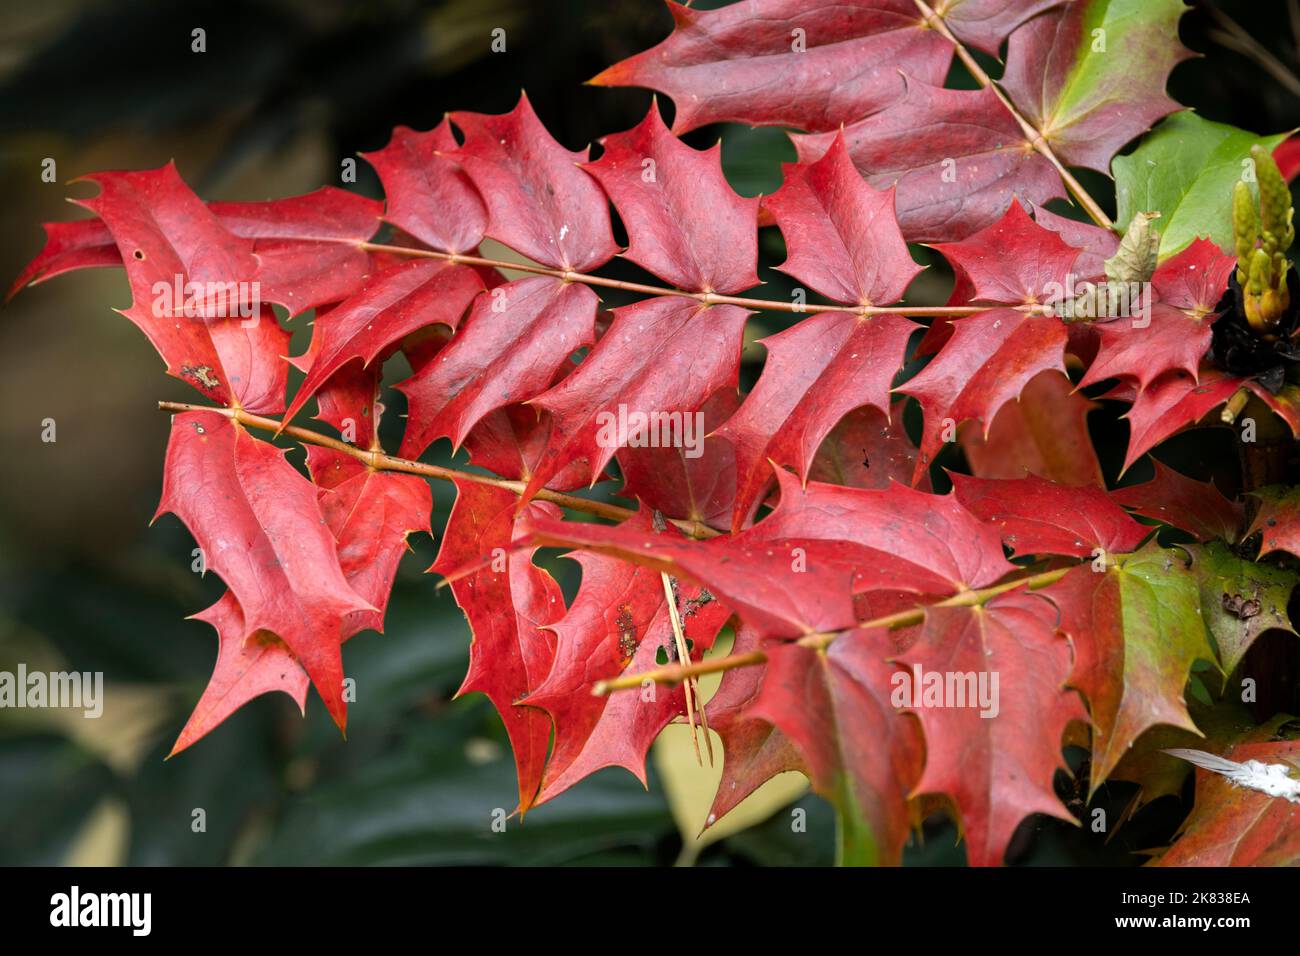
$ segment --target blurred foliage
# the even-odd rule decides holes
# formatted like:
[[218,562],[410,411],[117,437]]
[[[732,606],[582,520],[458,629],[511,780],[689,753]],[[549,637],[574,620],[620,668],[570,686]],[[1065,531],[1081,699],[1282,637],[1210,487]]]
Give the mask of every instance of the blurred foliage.
[[[265,864],[671,864],[683,846],[652,760],[648,793],[625,771],[606,770],[497,834],[491,824],[514,807],[513,769],[501,723],[484,698],[452,699],[466,666],[469,631],[449,595],[425,575],[436,545],[422,536],[399,573],[384,635],[364,634],[347,644],[344,659],[359,688],[345,743],[314,698],[304,721],[285,697],[260,698],[182,756],[164,759],[210,671],[216,644],[208,626],[183,619],[217,599],[221,582],[190,573],[192,541],[173,517],[151,528],[168,422],[154,410],[157,399],[193,399],[183,385],[168,379],[140,333],[109,311],[129,294],[119,273],[72,276],[25,293],[6,308],[0,334],[6,400],[0,412],[0,665],[104,672],[108,702],[99,721],[61,712],[0,711],[0,863]],[[62,184],[94,169],[157,166],[175,157],[183,175],[207,198],[258,199],[304,192],[337,180],[341,159],[382,146],[395,124],[429,129],[450,109],[505,112],[523,89],[558,140],[572,148],[637,122],[651,99],[646,90],[596,90],[581,81],[667,34],[670,18],[658,0],[368,0],[39,0],[7,0],[0,35],[0,162],[6,201],[0,205],[0,277],[13,277],[42,242],[37,222],[70,217],[63,199],[86,189]],[[1176,70],[1170,92],[1208,117],[1269,133],[1300,124],[1296,104],[1250,57],[1216,44],[1204,15],[1190,15],[1183,29],[1189,45],[1210,55]],[[826,804],[807,794],[764,822],[701,850],[698,865],[824,865],[832,861],[834,821]],[[1083,830],[1037,817],[1016,842],[1016,863],[1137,863],[1134,852],[1166,839],[1176,812],[1123,831],[1105,848]],[[696,131],[687,140],[702,147],[723,136],[726,172],[745,196],[772,191],[793,151],[779,131],[730,128]],[[1232,489],[1231,446],[1225,433],[1176,438],[1161,453],[1171,464]],[[1297,69],[1297,44],[1281,3],[1221,5],[1292,70]],[[952,825],[931,825],[906,860],[922,866],[963,862]],[[1091,418],[1108,477],[1117,474],[1125,432],[1116,406]],[[764,297],[789,296],[791,283],[769,267],[784,258],[779,233],[764,231]],[[753,340],[783,327],[790,317],[766,314],[752,322],[744,376],[751,382],[764,352]],[[935,268],[912,293],[937,301],[951,278]],[[452,500],[450,487],[436,486],[433,527],[441,530]],[[578,580],[574,563],[547,556],[570,596]],[[402,397],[390,391],[385,436],[392,448]],[[489,53],[490,30],[507,29],[507,53]],[[57,159],[59,184],[39,181],[44,157]],[[357,190],[377,196],[378,184],[362,162]],[[1120,810],[1131,792],[1118,785],[1101,794]],[[206,29],[207,53],[191,53],[191,29]],[[57,420],[58,442],[39,441],[44,418]],[[298,320],[293,350],[305,349],[308,323]],[[623,278],[645,277],[621,260],[611,268]],[[206,832],[193,832],[196,809],[205,812]],[[426,457],[447,461],[445,444]]]

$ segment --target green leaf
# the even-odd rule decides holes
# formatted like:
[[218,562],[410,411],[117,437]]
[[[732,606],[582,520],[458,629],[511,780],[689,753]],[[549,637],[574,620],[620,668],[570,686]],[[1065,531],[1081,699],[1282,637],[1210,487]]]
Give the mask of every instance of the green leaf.
[[1286,132],[1264,138],[1229,125],[1209,121],[1187,110],[1170,116],[1154,129],[1131,154],[1114,158],[1112,169],[1117,189],[1117,226],[1124,229],[1138,212],[1160,212],[1161,259],[1186,247],[1197,235],[1207,235],[1227,252],[1233,249],[1232,207],[1234,186],[1248,167],[1250,147],[1260,143],[1270,151],[1287,136]]
[[1085,693],[1094,725],[1092,791],[1104,781],[1138,736],[1153,726],[1163,724],[1198,732],[1185,706],[1185,689],[1195,661],[1204,660],[1218,666],[1203,618],[1198,583],[1182,551],[1152,546],[1120,559],[1103,573],[1094,572],[1088,564],[1075,569],[1043,592],[1056,603],[1061,613],[1061,630],[1070,637],[1075,653],[1075,666],[1069,684]]
[[1291,591],[1299,579],[1295,573],[1272,566],[1240,559],[1222,542],[1213,542],[1203,547],[1188,547],[1194,558],[1193,566],[1200,587],[1203,619],[1218,645],[1225,676],[1233,671],[1256,638],[1267,629],[1276,628],[1295,633],[1286,611]]
[[1187,8],[1182,0],[1077,0],[1033,18],[1010,37],[1004,75],[1000,84],[1065,164],[1105,171],[1116,152],[1160,119],[1180,107],[1165,94],[1166,79],[1176,64],[1190,55],[1178,40],[1178,21]]

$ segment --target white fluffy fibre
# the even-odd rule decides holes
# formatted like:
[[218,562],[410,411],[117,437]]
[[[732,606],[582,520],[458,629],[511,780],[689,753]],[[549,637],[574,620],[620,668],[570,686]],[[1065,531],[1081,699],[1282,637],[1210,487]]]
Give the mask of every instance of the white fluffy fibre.
[[1280,797],[1294,803],[1300,803],[1300,780],[1293,776],[1295,769],[1285,764],[1266,763],[1252,759],[1239,763],[1198,749],[1167,749],[1163,752],[1183,759],[1199,767],[1225,776],[1235,785],[1264,793],[1272,797]]

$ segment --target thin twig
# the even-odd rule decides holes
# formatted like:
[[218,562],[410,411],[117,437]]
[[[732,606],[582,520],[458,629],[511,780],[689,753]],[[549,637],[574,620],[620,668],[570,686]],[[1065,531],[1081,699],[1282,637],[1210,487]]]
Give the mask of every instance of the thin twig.
[[[287,435],[299,441],[331,449],[349,455],[376,470],[395,471],[448,481],[464,480],[509,490],[521,496],[527,485],[525,481],[507,479],[409,460],[375,451],[365,450],[332,437],[297,426],[285,425],[275,419],[254,414],[238,409],[168,401],[159,401],[158,409],[172,413],[189,412],[206,412],[223,415],[247,427]],[[543,488],[536,492],[535,497],[569,509],[620,522],[632,517],[636,512],[623,507]],[[719,532],[697,522],[683,519],[668,519],[682,531],[693,537],[715,537]]]
[[[677,608],[677,597],[674,586],[674,579],[665,572],[660,572],[673,634],[677,660],[690,662],[689,649],[685,638]],[[687,678],[684,694],[687,716],[698,765],[703,763],[699,743],[698,727],[695,716],[698,703],[698,681],[693,677]],[[710,765],[712,765],[712,751],[710,746]]]
[[[1022,587],[1034,590],[1058,581],[1077,565],[1033,574],[981,589],[963,591],[933,605],[917,607],[856,624],[855,628],[892,629],[920,623],[929,607],[959,607],[981,605],[1000,594]],[[604,696],[614,691],[640,687],[647,681],[671,685],[702,675],[762,664],[768,659],[761,650],[685,665],[674,665],[596,682],[591,692],[597,696]],[[848,631],[809,634],[793,642],[799,646],[822,651]]]
[[1252,59],[1294,96],[1300,96],[1300,79],[1269,50],[1222,10],[1209,3],[1197,4],[1221,29],[1208,31],[1209,37],[1224,46]]
[[1072,195],[1086,211],[1096,224],[1112,231],[1115,224],[1054,153],[1043,134],[1029,122],[951,31],[942,17],[933,10],[925,0],[914,0],[927,25],[954,46],[956,54],[971,74],[982,87],[990,88],[1022,129],[1030,145],[1052,165]]
[[[370,242],[362,242],[355,245],[364,251],[385,253],[420,258],[432,258],[459,264],[519,271],[558,278],[570,282],[616,289],[653,296],[675,296],[694,299],[707,305],[728,304],[756,310],[779,311],[795,313],[845,312],[867,316],[889,314],[916,317],[948,317],[972,315],[989,311],[990,306],[886,306],[798,303],[780,300],[766,300],[704,292],[696,292],[613,279],[597,275],[550,268],[532,263],[523,263]],[[1046,306],[1028,304],[1004,307],[1035,314],[1047,311]]]

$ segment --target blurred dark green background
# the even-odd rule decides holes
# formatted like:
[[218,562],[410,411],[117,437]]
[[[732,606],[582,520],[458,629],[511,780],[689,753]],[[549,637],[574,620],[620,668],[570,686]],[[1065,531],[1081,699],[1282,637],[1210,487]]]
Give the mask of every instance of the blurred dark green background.
[[[399,572],[385,635],[366,634],[346,645],[346,667],[359,686],[345,744],[314,697],[304,721],[282,695],[256,701],[195,747],[167,763],[163,759],[210,673],[216,645],[208,625],[183,620],[218,597],[221,582],[190,573],[192,541],[174,517],[147,528],[157,502],[168,421],[154,409],[158,399],[193,400],[193,393],[167,376],[142,334],[109,310],[129,304],[123,275],[104,270],[63,277],[19,296],[0,317],[0,669],[103,671],[108,688],[100,720],[50,711],[0,711],[0,863],[265,864],[341,863],[666,864],[682,857],[682,841],[653,760],[648,793],[626,772],[608,769],[499,834],[490,829],[494,809],[514,809],[513,769],[499,720],[483,698],[450,699],[465,670],[469,631],[449,595],[424,574],[436,545],[423,536]],[[637,123],[650,100],[647,91],[593,89],[581,81],[667,34],[671,20],[659,0],[541,0],[180,2],[176,0],[6,0],[0,27],[1,280],[6,285],[41,245],[40,221],[76,217],[64,197],[88,193],[66,181],[98,169],[155,167],[171,159],[204,198],[256,200],[301,193],[339,180],[340,160],[382,146],[397,123],[426,130],[451,109],[506,112],[524,87],[549,130],[570,149]],[[1216,42],[1211,21],[1199,11],[1186,18],[1183,37],[1208,58],[1179,66],[1170,91],[1211,118],[1270,133],[1300,124],[1296,98],[1247,55]],[[833,857],[833,820],[822,802],[806,795],[807,831],[792,832],[788,810],[701,853],[705,864],[826,864]],[[1016,849],[1022,862],[1124,862],[1167,832],[1167,821],[1122,832],[1107,849],[1069,828],[1036,820]],[[775,130],[701,130],[688,138],[697,147],[723,135],[727,173],[746,196],[773,189],[792,150]],[[1297,70],[1297,41],[1286,0],[1223,5],[1291,70]],[[1203,436],[1172,448],[1168,459],[1201,476],[1231,471],[1231,445]],[[1109,407],[1092,417],[1112,475],[1126,431]],[[909,857],[924,864],[962,861],[945,826]],[[433,527],[442,528],[452,495],[438,485]],[[764,263],[781,262],[780,237],[765,231]],[[924,290],[938,302],[949,280],[935,269]],[[377,182],[361,162],[356,190],[378,196]],[[781,317],[760,316],[750,338],[781,327]],[[507,52],[490,53],[491,30],[506,29]],[[788,292],[788,280],[768,270],[771,298]],[[207,53],[190,52],[193,28],[206,29]],[[39,179],[44,158],[57,161],[57,184]],[[57,443],[39,440],[46,417],[57,421]],[[389,447],[401,396],[389,393]],[[206,811],[206,833],[190,829],[196,808]],[[571,590],[575,569],[557,564]],[[306,348],[302,322],[293,348]]]

